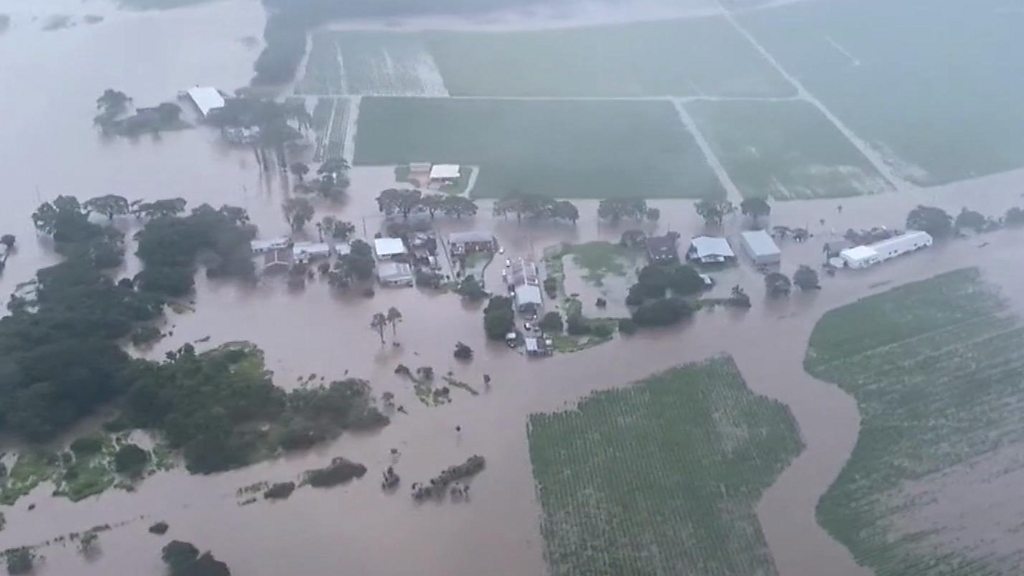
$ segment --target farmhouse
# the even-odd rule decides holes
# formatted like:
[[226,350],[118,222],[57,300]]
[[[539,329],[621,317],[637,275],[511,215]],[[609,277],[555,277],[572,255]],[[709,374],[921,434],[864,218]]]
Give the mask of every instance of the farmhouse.
[[677,242],[677,235],[670,233],[663,236],[652,236],[646,238],[645,243],[648,260],[652,263],[668,263],[678,261]]
[[270,274],[284,273],[290,270],[294,259],[292,251],[286,248],[282,249],[272,250],[264,253],[263,268],[263,273]]
[[250,242],[251,251],[255,254],[264,254],[272,251],[288,249],[292,243],[291,239],[287,237],[279,237],[265,240],[254,240]]
[[755,230],[749,231],[741,232],[741,241],[745,251],[757,266],[778,264],[781,260],[781,254],[780,250],[770,235],[763,230]]
[[301,242],[293,245],[292,249],[294,260],[299,263],[307,263],[314,260],[329,258],[332,252],[330,245],[326,243]]
[[728,242],[725,238],[717,237],[700,236],[692,239],[691,243],[686,255],[687,260],[704,264],[719,263],[729,262],[735,260],[735,254]]
[[449,242],[450,250],[453,255],[459,255],[475,253],[479,252],[492,253],[496,250],[497,244],[496,240],[493,234],[489,232],[479,231],[470,231],[466,232],[457,232],[449,234]]
[[401,262],[388,261],[382,262],[377,266],[377,275],[379,283],[385,286],[414,286],[414,278],[411,265]]
[[436,164],[431,167],[429,175],[429,180],[430,184],[438,184],[442,185],[453,184],[459,180],[460,174],[460,166],[456,164]]
[[217,89],[212,87],[202,87],[196,86],[186,91],[187,96],[198,110],[203,118],[207,117],[211,111],[220,109],[225,106],[225,101],[223,97]]
[[408,253],[402,240],[398,238],[378,238],[374,240],[374,251],[378,260],[397,260],[402,259]]

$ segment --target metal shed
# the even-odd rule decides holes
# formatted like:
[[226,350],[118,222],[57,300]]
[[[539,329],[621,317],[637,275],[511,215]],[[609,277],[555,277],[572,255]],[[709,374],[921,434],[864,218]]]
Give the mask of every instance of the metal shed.
[[753,231],[746,231],[741,233],[741,240],[744,250],[756,265],[767,265],[778,264],[781,260],[781,252],[771,236],[765,230],[755,230]]

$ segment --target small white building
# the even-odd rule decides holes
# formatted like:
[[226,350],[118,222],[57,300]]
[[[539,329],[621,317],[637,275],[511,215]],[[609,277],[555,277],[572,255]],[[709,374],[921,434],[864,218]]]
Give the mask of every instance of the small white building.
[[288,249],[292,244],[291,238],[285,237],[279,237],[265,240],[251,240],[250,245],[251,249],[254,254],[263,254],[274,251]]
[[294,244],[292,248],[294,259],[297,263],[307,263],[314,260],[329,258],[332,252],[331,246],[326,243],[301,242]]
[[460,177],[460,165],[454,164],[435,164],[430,168],[429,181],[433,184],[451,184],[457,182]]
[[212,87],[203,87],[197,86],[187,90],[186,94],[204,118],[208,116],[210,112],[223,108],[225,105],[225,100],[218,90]]
[[692,239],[686,255],[687,260],[693,261],[705,264],[716,263],[724,263],[735,259],[735,254],[726,239],[719,237],[700,236]]
[[399,238],[378,238],[374,240],[374,252],[379,260],[392,260],[407,254],[407,251],[403,241]]
[[757,266],[778,264],[781,260],[781,251],[770,235],[764,230],[741,231],[741,242],[745,251]]
[[377,275],[379,283],[385,286],[406,286],[410,287],[414,285],[414,278],[411,265],[403,262],[397,262],[390,261],[379,263],[377,267]]

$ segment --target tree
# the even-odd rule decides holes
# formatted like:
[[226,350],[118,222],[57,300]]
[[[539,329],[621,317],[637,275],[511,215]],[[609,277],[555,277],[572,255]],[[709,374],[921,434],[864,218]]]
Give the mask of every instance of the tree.
[[114,458],[114,467],[117,472],[132,478],[136,478],[140,477],[149,461],[149,454],[145,450],[134,444],[126,444],[118,449]]
[[162,549],[162,558],[169,568],[170,576],[230,576],[230,571],[226,564],[216,560],[210,552],[206,552],[200,555],[198,549],[190,543],[178,541],[172,541]]
[[422,194],[419,190],[409,189],[386,189],[379,194],[376,200],[378,205],[379,211],[389,216],[396,214],[401,214],[404,219],[408,219],[409,214],[420,205]]
[[370,325],[370,327],[378,332],[381,342],[382,347],[385,343],[384,334],[384,330],[388,323],[387,316],[383,313],[378,312],[373,315]]
[[478,206],[474,201],[464,196],[452,195],[445,195],[440,208],[447,216],[460,219],[464,216],[475,216],[478,211]]
[[635,309],[631,317],[637,326],[668,326],[676,323],[694,313],[691,305],[683,299],[674,297],[656,299],[644,303]]
[[532,194],[526,194],[519,192],[514,192],[508,196],[500,199],[495,202],[493,206],[493,212],[495,216],[507,216],[508,213],[515,213],[517,218],[517,222],[521,222],[523,215],[532,218],[538,218],[544,216],[550,216],[552,201],[551,199]]
[[350,253],[340,258],[336,264],[329,280],[334,287],[347,287],[352,279],[366,281],[372,278],[375,265],[371,247],[364,241],[358,239],[351,242]]
[[759,228],[759,222],[760,218],[769,216],[771,212],[771,207],[766,198],[760,197],[747,198],[742,201],[740,206],[742,214],[751,217],[755,228]]
[[646,219],[651,222],[656,222],[660,219],[661,211],[657,208],[652,207],[648,208],[645,214]]
[[315,214],[315,209],[311,203],[305,198],[287,198],[283,204],[283,208],[286,219],[294,231],[298,231],[304,228],[307,223],[311,220]]
[[92,529],[82,534],[79,540],[79,553],[86,557],[90,557],[97,551],[96,547],[99,539],[98,533]]
[[16,237],[11,234],[5,234],[0,237],[0,245],[3,245],[5,247],[6,253],[9,253],[14,247],[16,243]]
[[503,340],[508,333],[514,330],[514,315],[513,302],[512,298],[505,296],[492,296],[484,310],[484,326],[487,337],[492,340]]
[[326,159],[317,170],[318,174],[336,177],[348,171],[350,167],[349,163],[343,157],[331,157]]
[[614,224],[618,224],[623,218],[630,218],[636,220],[642,220],[647,214],[648,210],[645,199],[637,199],[612,198],[600,201],[598,208],[598,217],[603,220],[607,220]]
[[1010,226],[1019,226],[1024,224],[1024,209],[1017,207],[1011,207],[1006,213],[1004,219],[1005,223]]
[[123,92],[108,88],[103,93],[96,101],[96,106],[99,113],[95,120],[96,123],[101,124],[114,119],[119,116],[127,112],[132,99]]
[[106,195],[87,200],[83,205],[86,210],[97,212],[106,216],[111,221],[115,215],[124,215],[129,213],[129,204],[128,200],[121,196],[115,195]]
[[965,206],[955,219],[954,225],[957,230],[968,229],[972,230],[977,233],[983,231],[988,223],[987,218],[979,212],[968,210]]
[[571,221],[575,225],[579,217],[579,212],[577,207],[571,202],[563,200],[552,203],[549,211],[552,218],[567,220]]
[[705,222],[706,226],[720,227],[724,218],[735,211],[735,206],[730,202],[726,200],[716,200],[704,198],[695,204],[695,209]]
[[289,168],[291,173],[297,177],[301,183],[304,181],[304,177],[310,172],[310,167],[306,164],[302,162],[297,162],[292,163]]
[[675,296],[682,296],[696,294],[704,290],[706,286],[704,280],[696,269],[688,265],[680,265],[676,264],[668,267],[668,287]]
[[947,237],[952,233],[953,227],[953,218],[942,209],[934,207],[919,205],[908,214],[906,222],[906,228],[912,230],[918,230],[926,232],[935,238],[943,238]]
[[6,565],[8,573],[13,576],[28,574],[33,571],[35,555],[31,548],[26,547],[22,547],[6,551]]
[[152,202],[140,202],[136,201],[131,204],[131,212],[138,217],[149,219],[164,217],[174,216],[184,212],[188,201],[181,198],[172,198],[159,200]]
[[560,314],[554,310],[544,315],[538,324],[541,330],[548,332],[561,332],[564,328],[563,320]]
[[426,194],[421,197],[419,205],[429,213],[431,219],[434,219],[436,212],[442,209],[446,195],[440,194]]
[[471,274],[462,279],[455,291],[462,297],[474,302],[481,300],[487,296],[487,293],[476,279],[474,275]]
[[798,270],[794,273],[792,283],[796,285],[802,290],[814,290],[821,289],[817,272],[811,268],[805,265],[801,265]]
[[397,323],[401,322],[403,317],[400,311],[395,307],[390,307],[387,312],[386,318],[387,322],[391,325],[393,333],[393,339],[397,338]]
[[788,277],[778,272],[771,272],[765,276],[765,284],[768,295],[774,297],[788,295],[791,289],[791,283]]
[[467,361],[473,359],[473,351],[471,347],[460,341],[456,345],[453,355],[455,359]]
[[354,233],[356,229],[355,225],[350,222],[344,221],[328,215],[323,218],[319,226],[323,233],[328,237],[337,240],[346,241]]

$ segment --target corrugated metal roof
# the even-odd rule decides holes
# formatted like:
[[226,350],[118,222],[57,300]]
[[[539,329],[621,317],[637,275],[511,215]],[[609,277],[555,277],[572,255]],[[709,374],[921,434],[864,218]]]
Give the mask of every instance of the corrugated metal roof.
[[780,254],[780,250],[769,234],[763,230],[755,230],[751,231],[740,232],[743,237],[745,244],[752,253],[752,256],[768,256]]
[[224,107],[225,101],[217,89],[212,87],[201,87],[197,86],[188,90],[187,94],[204,117],[208,115],[210,111]]
[[543,303],[542,294],[540,287],[533,285],[522,285],[516,287],[515,296],[517,307],[529,304],[541,305]]
[[429,179],[457,179],[460,175],[460,166],[456,164],[436,164],[431,167]]
[[734,258],[735,254],[728,242],[725,238],[701,236],[692,239],[691,243],[691,247],[695,252],[696,258],[702,258],[718,256],[725,257]]
[[374,240],[374,248],[378,257],[388,257],[407,253],[404,244],[400,238],[379,238]]

